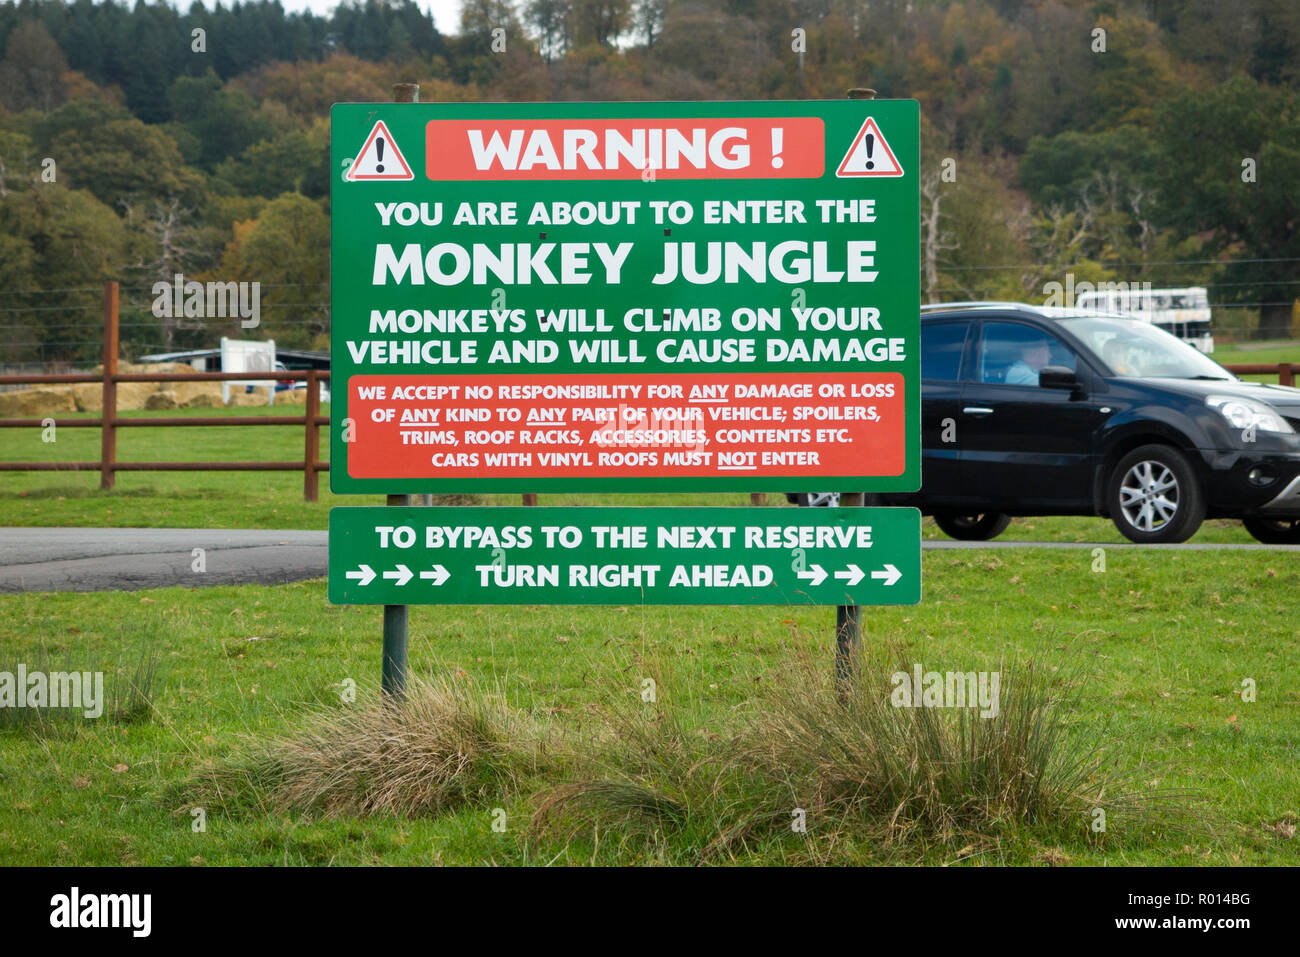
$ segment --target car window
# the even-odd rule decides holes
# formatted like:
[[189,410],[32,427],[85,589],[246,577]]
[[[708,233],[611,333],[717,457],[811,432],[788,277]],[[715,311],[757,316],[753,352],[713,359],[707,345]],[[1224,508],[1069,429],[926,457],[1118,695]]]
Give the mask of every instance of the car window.
[[979,382],[1031,386],[1038,386],[1038,370],[1047,365],[1060,366],[1076,371],[1077,359],[1073,351],[1054,335],[1034,326],[1012,322],[986,321],[983,325],[983,333],[979,351],[977,377]]
[[923,324],[921,331],[922,357],[922,378],[958,381],[962,356],[969,324],[965,321],[937,322]]
[[1062,325],[1117,375],[1132,377],[1161,377],[1233,380],[1232,374],[1191,346],[1153,324],[1131,318],[1097,316],[1062,320]]

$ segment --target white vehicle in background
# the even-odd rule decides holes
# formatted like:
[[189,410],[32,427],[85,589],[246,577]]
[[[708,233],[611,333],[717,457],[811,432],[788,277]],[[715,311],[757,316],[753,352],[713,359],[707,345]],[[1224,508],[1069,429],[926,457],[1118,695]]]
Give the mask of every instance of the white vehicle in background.
[[1186,342],[1205,354],[1214,353],[1214,341],[1211,329],[1211,314],[1206,287],[1151,289],[1135,283],[1131,288],[1085,290],[1076,295],[1077,308],[1106,313],[1120,313],[1134,316],[1156,325]]

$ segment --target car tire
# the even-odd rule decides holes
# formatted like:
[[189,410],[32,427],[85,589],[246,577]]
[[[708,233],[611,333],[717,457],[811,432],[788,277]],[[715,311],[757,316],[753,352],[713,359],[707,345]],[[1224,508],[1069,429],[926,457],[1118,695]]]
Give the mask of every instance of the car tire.
[[1247,531],[1258,541],[1265,544],[1300,544],[1300,518],[1269,519],[1265,518],[1244,518],[1243,524]]
[[994,512],[978,513],[959,513],[945,512],[934,514],[933,518],[940,529],[951,538],[967,541],[986,541],[997,537],[1009,526],[1011,519],[1009,515]]
[[1122,458],[1111,474],[1107,490],[1107,502],[1111,518],[1120,533],[1131,541],[1144,544],[1184,542],[1197,532],[1205,517],[1206,505],[1200,481],[1188,459],[1172,446],[1152,444],[1134,449]]
[[840,503],[840,493],[798,493],[797,498],[797,504],[802,507],[838,507]]

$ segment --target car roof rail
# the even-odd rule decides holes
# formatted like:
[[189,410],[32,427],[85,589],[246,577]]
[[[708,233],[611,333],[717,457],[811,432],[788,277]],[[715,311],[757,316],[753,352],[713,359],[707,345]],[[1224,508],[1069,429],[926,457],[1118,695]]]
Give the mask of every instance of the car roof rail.
[[991,308],[1012,309],[1040,313],[1040,307],[1025,303],[1008,301],[959,301],[955,302],[924,304],[920,306],[920,312],[931,312],[958,309],[981,308]]

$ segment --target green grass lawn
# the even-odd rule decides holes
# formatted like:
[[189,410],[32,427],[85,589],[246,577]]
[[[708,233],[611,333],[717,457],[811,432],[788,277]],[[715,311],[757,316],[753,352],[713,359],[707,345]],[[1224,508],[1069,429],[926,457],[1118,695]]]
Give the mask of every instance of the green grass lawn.
[[[1238,364],[1250,364],[1290,362],[1295,363],[1300,362],[1300,341],[1260,343],[1261,348],[1246,349],[1224,346],[1217,348],[1212,358],[1223,365]],[[1270,375],[1245,375],[1241,378],[1253,381],[1277,383],[1278,379],[1275,373]]]
[[[131,670],[144,646],[157,647],[160,662],[151,721],[74,720],[45,735],[26,727],[0,728],[0,864],[338,864],[689,862],[700,836],[669,833],[650,841],[540,838],[527,827],[541,778],[510,799],[484,794],[480,800],[432,817],[316,820],[295,815],[206,808],[207,832],[193,831],[191,777],[203,762],[229,760],[249,739],[287,731],[313,708],[341,708],[339,690],[350,677],[369,695],[379,664],[380,610],[329,605],[320,581],[279,587],[181,588],[125,593],[0,596],[0,671],[38,660],[66,667]],[[905,659],[939,670],[988,670],[1009,657],[1032,655],[1054,668],[1080,664],[1087,674],[1077,720],[1081,733],[1147,787],[1197,789],[1195,833],[1155,827],[1126,832],[1118,822],[1097,842],[1081,819],[1076,832],[1047,838],[1016,827],[964,848],[940,842],[889,848],[864,840],[818,846],[815,820],[807,835],[768,840],[739,859],[746,863],[829,861],[1126,864],[1298,864],[1300,843],[1290,838],[1300,814],[1300,662],[1295,655],[1300,569],[1287,553],[1110,552],[1105,573],[1094,573],[1089,551],[926,553],[924,601],[918,607],[865,609],[867,642],[901,645]],[[416,607],[411,614],[411,669],[502,690],[511,703],[541,721],[579,727],[597,700],[634,696],[655,661],[663,700],[685,704],[694,734],[724,734],[761,685],[801,655],[831,666],[833,608]],[[1245,704],[1239,694],[1246,677],[1258,685],[1258,701]],[[505,833],[492,831],[492,809],[507,811]]]

